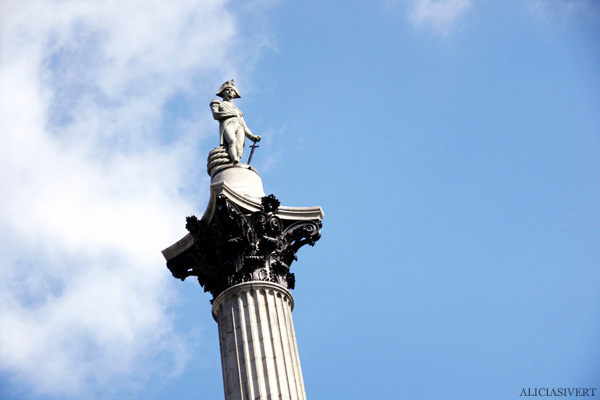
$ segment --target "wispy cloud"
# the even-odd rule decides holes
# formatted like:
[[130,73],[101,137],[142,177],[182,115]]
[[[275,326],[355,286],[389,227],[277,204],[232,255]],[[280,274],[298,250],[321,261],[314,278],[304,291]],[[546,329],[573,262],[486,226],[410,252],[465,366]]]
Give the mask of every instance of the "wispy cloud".
[[[22,382],[28,382],[35,392],[75,397],[93,387],[115,388],[115,378],[126,376],[132,385],[147,379],[159,370],[178,370],[186,360],[182,338],[176,336],[166,310],[172,302],[172,280],[165,280],[165,267],[159,251],[182,236],[182,217],[196,211],[207,186],[203,162],[195,155],[200,140],[207,135],[216,135],[214,123],[202,124],[205,113],[186,112],[181,123],[167,124],[170,114],[182,113],[171,104],[178,95],[194,103],[197,92],[209,90],[235,74],[245,57],[235,20],[220,1],[184,2],[89,2],[1,2],[0,85],[0,247],[0,369]],[[171,363],[144,363],[148,359],[164,359],[167,355]]]
[[471,0],[414,0],[411,12],[410,10],[409,18],[412,23],[417,26],[430,26],[438,32],[444,35],[448,33],[450,29],[455,23],[471,6]]

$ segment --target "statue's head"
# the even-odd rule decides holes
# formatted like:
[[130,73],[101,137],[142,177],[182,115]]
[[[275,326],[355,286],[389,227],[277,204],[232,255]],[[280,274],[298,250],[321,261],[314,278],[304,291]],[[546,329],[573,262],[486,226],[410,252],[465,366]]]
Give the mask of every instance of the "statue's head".
[[232,98],[241,98],[241,96],[239,92],[235,86],[234,81],[232,78],[231,80],[224,83],[221,86],[217,92],[216,95],[222,97],[223,99],[223,93],[224,93],[226,89],[233,89],[234,94]]

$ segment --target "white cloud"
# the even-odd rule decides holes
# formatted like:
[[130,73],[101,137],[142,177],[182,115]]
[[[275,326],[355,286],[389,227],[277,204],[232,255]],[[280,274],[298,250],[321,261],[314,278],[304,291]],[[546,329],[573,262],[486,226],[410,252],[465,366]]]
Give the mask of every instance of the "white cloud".
[[[173,299],[172,288],[177,282],[165,279],[165,265],[159,251],[181,237],[186,214],[201,213],[208,185],[203,156],[195,154],[200,140],[208,135],[217,135],[214,121],[203,121],[208,112],[187,112],[175,132],[162,129],[170,114],[169,100],[178,95],[205,107],[216,86],[237,73],[237,66],[254,55],[244,52],[234,16],[229,13],[221,1],[129,2],[3,1],[0,5],[0,240],[0,369],[32,387],[34,392],[65,397],[90,396],[90,386],[117,389],[114,379],[127,376],[131,386],[150,378],[158,369],[176,371],[186,362],[182,338],[175,335],[167,310]],[[143,361],[170,356],[170,365]]]
[[442,34],[447,34],[452,25],[471,7],[471,0],[415,0],[413,6],[412,10],[409,15],[411,22],[417,26],[429,25]]

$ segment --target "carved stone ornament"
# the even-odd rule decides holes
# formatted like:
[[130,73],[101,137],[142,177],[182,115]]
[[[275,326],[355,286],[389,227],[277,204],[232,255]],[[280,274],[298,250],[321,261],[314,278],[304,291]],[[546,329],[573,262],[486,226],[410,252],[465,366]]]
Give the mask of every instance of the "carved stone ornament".
[[295,285],[294,274],[289,272],[292,261],[297,260],[296,253],[301,247],[307,244],[313,246],[321,235],[320,229],[322,225],[320,220],[283,220],[278,216],[280,203],[272,194],[261,199],[261,210],[252,212],[242,209],[224,195],[216,196],[214,215],[208,223],[193,216],[187,218],[186,228],[193,238],[194,245],[184,252],[168,261],[167,266],[175,277],[183,280],[189,276],[197,276],[201,286],[215,298],[227,288],[240,283],[254,281],[264,281],[276,283],[288,289],[293,289]]

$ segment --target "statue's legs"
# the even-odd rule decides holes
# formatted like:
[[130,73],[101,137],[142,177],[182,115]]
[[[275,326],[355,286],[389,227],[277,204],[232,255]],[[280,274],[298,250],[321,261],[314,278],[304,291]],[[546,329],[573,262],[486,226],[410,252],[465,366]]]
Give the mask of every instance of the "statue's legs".
[[237,131],[240,129],[239,124],[235,123],[228,123],[224,128],[224,133],[223,131],[224,138],[228,146],[228,152],[230,160],[234,163],[238,163],[242,153],[238,153],[237,136]]
[[237,154],[238,158],[241,158],[243,154],[244,148],[245,136],[244,129],[242,126],[238,125],[238,127],[236,131],[236,142]]

